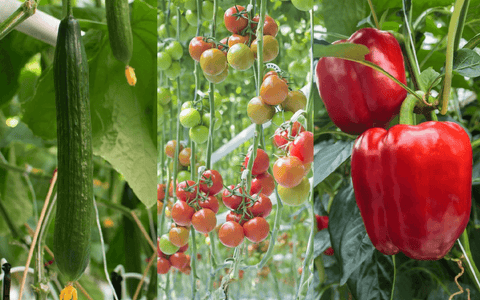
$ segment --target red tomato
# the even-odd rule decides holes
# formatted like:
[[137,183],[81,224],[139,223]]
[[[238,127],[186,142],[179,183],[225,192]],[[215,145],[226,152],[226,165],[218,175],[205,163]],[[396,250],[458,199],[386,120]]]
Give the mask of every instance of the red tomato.
[[261,217],[256,217],[246,222],[243,226],[245,237],[252,242],[257,243],[262,241],[268,236],[269,232],[269,225],[267,221],[263,218]]
[[289,155],[298,157],[302,162],[304,164],[312,163],[314,158],[313,145],[314,140],[313,136],[313,132],[305,131],[300,133],[290,145],[289,150]]
[[158,184],[157,187],[157,200],[160,201],[164,199],[165,197],[165,184]]
[[201,56],[203,52],[214,47],[214,43],[208,43],[204,41],[203,37],[199,36],[198,37],[194,37],[190,42],[189,47],[189,51],[190,55],[195,61],[199,62]]
[[254,217],[261,217],[266,218],[270,213],[272,209],[272,203],[269,197],[266,196],[262,193],[258,195],[257,194],[253,195],[254,199],[258,197],[257,201],[252,205],[254,206],[249,207],[248,210]]
[[203,52],[200,58],[200,65],[204,73],[213,76],[218,75],[224,71],[228,67],[227,60],[225,53],[218,49],[214,48],[215,49],[209,49]]
[[291,188],[297,186],[302,181],[304,174],[305,170],[303,165],[299,158],[295,156],[286,156],[278,159],[275,163],[273,167],[273,175],[278,184],[286,188]]
[[187,166],[187,168],[190,164],[191,154],[191,148],[187,147],[180,151],[179,155],[178,156],[179,163],[183,166]]
[[224,246],[232,248],[236,247],[242,243],[244,239],[244,231],[242,227],[239,223],[232,221],[226,221],[220,228],[218,234],[219,239]]
[[270,105],[277,105],[282,103],[287,98],[288,92],[288,85],[281,79],[275,75],[268,76],[262,83],[260,90],[260,96],[263,102]]
[[260,192],[266,196],[270,196],[273,192],[275,188],[275,182],[273,177],[270,173],[266,172],[263,173],[258,175],[254,178],[252,180],[250,193],[251,195],[256,194]]
[[184,201],[189,203],[193,201],[196,198],[197,194],[198,188],[199,187],[195,186],[195,182],[191,180],[186,180],[188,181],[183,181],[178,184],[176,188],[176,195],[179,200]]
[[179,248],[180,249],[176,252],[182,252],[182,253],[187,251],[189,246],[188,243],[187,244]]
[[171,213],[172,218],[175,222],[177,224],[181,226],[189,226],[192,221],[192,217],[196,211],[185,202],[183,201],[178,201],[173,205]]
[[245,36],[242,36],[238,34],[234,34],[230,36],[228,40],[228,46],[231,47],[236,44],[239,43],[247,44],[249,40],[249,35]]
[[228,186],[228,189],[225,189],[222,194],[222,199],[225,206],[233,210],[237,209],[242,202],[242,196],[238,195],[237,194],[241,193],[241,189],[233,190],[235,189],[235,185],[232,185]]
[[234,15],[240,12],[245,11],[245,7],[238,5],[235,6],[231,7],[225,11],[224,18],[224,22],[227,29],[229,31],[237,34],[241,32],[248,24],[248,16],[246,12],[241,14],[241,16],[239,15]]
[[181,253],[177,252],[170,256],[169,260],[171,264],[171,266],[176,268],[180,270],[181,269],[185,268],[187,265],[187,258],[185,254],[180,252]]
[[290,130],[291,129],[291,134],[292,138],[296,137],[299,132],[301,132],[305,131],[305,128],[298,122],[294,122],[291,127],[291,128],[286,128],[286,129],[282,127],[277,128],[274,135],[273,142],[275,146],[282,149],[286,147],[285,145],[289,142],[288,138]]
[[250,220],[250,217],[247,215],[243,216],[243,220],[242,218],[242,214],[235,213],[234,211],[230,211],[226,216],[226,221],[231,221],[239,223],[241,225],[242,225],[249,220]]
[[192,219],[192,224],[195,229],[200,232],[206,234],[212,231],[216,226],[216,216],[215,214],[212,210],[203,208],[193,214]]
[[223,180],[221,175],[218,171],[214,170],[207,170],[201,175],[199,189],[203,192],[209,195],[215,195],[219,193],[222,189],[223,187]]
[[[268,154],[262,149],[258,148],[257,149],[257,154],[254,161],[252,169],[252,175],[258,175],[263,173],[267,171],[269,167],[269,163],[270,163]],[[246,169],[248,165],[250,154],[247,154],[243,166]]]
[[[277,35],[278,31],[278,26],[274,19],[271,17],[267,15],[265,15],[265,20],[263,30],[263,34],[265,35],[269,35],[274,37]],[[251,23],[251,26],[252,30],[256,31],[258,26],[259,18],[257,14],[252,20],[258,23]]]
[[201,200],[197,203],[203,208],[207,208],[213,211],[215,214],[218,213],[219,208],[219,204],[218,200],[215,196],[211,195],[204,200]]
[[[168,141],[165,147],[165,151],[166,155],[170,157],[170,158],[174,158],[174,156],[176,145],[176,141],[174,140],[170,140],[172,141]],[[180,152],[183,148],[183,146],[181,143],[179,146],[179,150]]]
[[157,259],[157,273],[160,274],[164,274],[168,273],[169,269],[170,269],[171,265],[168,259],[161,257]]

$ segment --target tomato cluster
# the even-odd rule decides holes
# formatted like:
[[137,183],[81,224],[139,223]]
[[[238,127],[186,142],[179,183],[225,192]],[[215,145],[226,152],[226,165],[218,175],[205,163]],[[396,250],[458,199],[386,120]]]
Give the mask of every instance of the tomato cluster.
[[177,41],[172,41],[164,45],[164,49],[157,54],[157,65],[160,70],[165,72],[165,74],[168,78],[173,79],[177,78],[181,73],[181,66],[179,61],[183,55],[183,48],[181,44]]
[[[221,83],[227,78],[229,65],[236,70],[243,71],[250,69],[252,67],[257,56],[257,41],[255,33],[259,19],[259,15],[251,17],[251,13],[246,11],[245,7],[236,5],[226,10],[224,16],[224,22],[227,29],[233,34],[228,36],[217,42],[213,39],[208,37],[196,36],[190,41],[189,48],[190,55],[195,61],[199,62],[205,76],[211,83]],[[263,35],[263,61],[268,62],[273,60],[278,56],[279,50],[279,43],[275,37],[278,31],[278,26],[274,19],[266,14],[264,24]]]
[[188,248],[188,229],[181,227],[172,227],[169,233],[157,239],[157,274],[167,274],[172,266],[181,272],[187,275],[190,274],[191,269],[190,264],[190,255],[184,253]]
[[[328,228],[329,218],[330,217],[326,216],[315,215],[317,223],[317,227],[318,231],[320,231]],[[334,251],[332,247],[330,247],[324,251],[324,254],[331,256],[334,255]]]
[[[222,199],[225,206],[231,210],[226,217],[226,221],[220,228],[218,234],[220,240],[222,244],[228,247],[236,247],[242,243],[245,237],[252,242],[257,243],[262,241],[268,236],[270,228],[269,224],[265,219],[270,213],[272,209],[272,203],[269,197],[274,191],[275,185],[273,177],[268,171],[270,161],[267,153],[262,149],[257,149],[257,153],[253,163],[252,172],[253,177],[249,194],[245,192],[245,185],[241,184],[228,186],[222,193]],[[249,152],[244,161],[243,166],[246,168],[251,155]]]
[[[206,142],[208,138],[211,116],[209,110],[209,103],[207,99],[195,101],[187,101],[182,104],[181,110],[179,118],[181,123],[184,128],[189,128],[189,136],[191,140],[198,144],[202,144]],[[218,110],[215,111],[214,126],[214,130],[218,130],[222,123],[222,116]]]

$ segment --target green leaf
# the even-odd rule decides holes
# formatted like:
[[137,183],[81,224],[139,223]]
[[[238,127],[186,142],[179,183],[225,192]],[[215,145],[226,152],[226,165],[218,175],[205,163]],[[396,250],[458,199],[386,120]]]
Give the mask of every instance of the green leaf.
[[38,146],[42,146],[43,142],[40,138],[34,135],[33,133],[24,123],[20,122],[16,127],[7,129],[4,134],[0,136],[0,148],[6,147],[12,142],[21,142]]
[[480,76],[480,55],[473,50],[467,49],[459,49],[455,54],[453,64],[453,70],[463,76],[472,78]]
[[338,0],[336,1],[323,1],[319,11],[321,15],[323,15],[325,27],[327,28],[327,32],[332,32],[346,35],[350,35],[357,30],[357,24],[369,14],[370,10],[366,1],[346,0]]
[[421,85],[428,89],[432,86],[436,86],[442,81],[438,79],[435,83],[435,81],[440,75],[439,73],[435,71],[432,67],[430,67],[421,72],[419,79],[418,79]]
[[332,44],[327,46],[323,45],[315,44],[314,47],[314,57],[329,57],[346,58],[361,61],[365,61],[365,55],[369,54],[369,49],[365,45],[350,43],[342,43],[338,44]]
[[[7,214],[15,227],[18,229],[32,216],[33,212],[32,203],[29,198],[28,193],[28,188],[22,177],[22,173],[0,169],[0,200],[5,208]],[[10,232],[6,222],[2,216],[0,219],[0,235],[4,235]],[[16,165],[16,159],[14,147],[9,147],[8,162],[12,165]]]
[[339,141],[334,144],[319,143],[314,146],[314,154],[315,152],[313,169],[314,171],[314,182],[313,186],[317,186],[321,182],[337,169],[341,164],[349,158],[352,152],[353,145],[354,141]]
[[349,288],[355,299],[370,300],[390,300],[391,292],[392,292],[393,276],[394,269],[393,268],[392,257],[384,255],[377,251],[375,251],[350,277],[347,282]]
[[328,230],[320,230],[322,231],[317,232],[314,238],[314,253],[313,257],[315,258],[321,255],[327,248],[331,247],[330,236]]
[[[442,286],[438,285],[436,289],[431,292],[428,296],[427,300],[443,299],[447,299],[450,295],[459,291],[458,287],[455,282],[444,282],[450,292],[451,293],[446,293]],[[456,300],[479,299],[480,295],[476,288],[472,285],[461,282],[460,285],[464,288],[464,293],[455,296],[452,298]],[[468,288],[470,291],[470,296],[469,298],[466,289]],[[460,272],[459,268],[457,272]],[[465,276],[466,274],[462,275]]]
[[330,237],[335,256],[338,260],[341,266],[342,272],[342,277],[340,281],[340,285],[345,284],[352,273],[360,267],[364,261],[370,258],[375,249],[366,232],[361,215],[355,200],[353,186],[350,181],[349,185],[338,192],[333,201],[330,212],[328,229],[330,233]]

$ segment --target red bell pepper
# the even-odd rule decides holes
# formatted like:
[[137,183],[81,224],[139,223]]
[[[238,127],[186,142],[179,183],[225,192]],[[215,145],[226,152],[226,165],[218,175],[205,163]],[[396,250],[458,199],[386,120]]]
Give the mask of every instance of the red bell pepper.
[[[331,57],[324,57],[319,60],[316,69],[317,83],[320,95],[324,103],[329,116],[335,124],[344,132],[351,134],[360,134],[369,128],[378,127],[385,128],[389,123],[399,112],[400,107],[407,94],[403,88],[385,75],[371,68],[352,61]],[[354,33],[349,39],[333,42],[335,44],[348,42],[358,44],[364,44],[371,52],[365,56],[365,60],[373,63],[379,66],[406,85],[404,61],[400,46],[395,38],[390,33],[371,28],[363,28]]]
[[382,128],[375,128],[368,130],[358,137],[354,145],[351,166],[353,184],[356,200],[368,234],[374,246],[382,253],[392,255],[400,251],[411,258],[419,260],[436,260],[444,257],[467,226],[471,209],[472,167],[472,150],[469,137],[462,127],[452,122],[435,122],[429,121],[416,126],[406,125],[395,125],[387,131]]

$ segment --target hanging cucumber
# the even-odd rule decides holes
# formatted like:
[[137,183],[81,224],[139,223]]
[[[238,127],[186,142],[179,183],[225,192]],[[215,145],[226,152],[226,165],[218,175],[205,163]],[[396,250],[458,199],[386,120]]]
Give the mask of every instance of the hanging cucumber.
[[115,58],[126,65],[125,73],[128,83],[133,86],[136,84],[136,77],[133,68],[129,66],[133,51],[133,38],[130,19],[128,0],[105,0],[107,24],[108,28],[110,45]]
[[54,247],[55,261],[60,271],[69,283],[64,293],[73,293],[71,283],[79,278],[85,270],[89,261],[91,238],[91,228],[93,217],[93,174],[91,121],[89,99],[89,74],[86,52],[82,41],[79,23],[73,16],[70,8],[65,18],[60,22],[53,64],[57,122],[58,160],[57,201],[54,235]]

